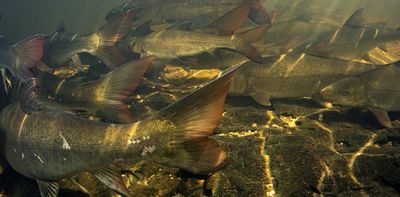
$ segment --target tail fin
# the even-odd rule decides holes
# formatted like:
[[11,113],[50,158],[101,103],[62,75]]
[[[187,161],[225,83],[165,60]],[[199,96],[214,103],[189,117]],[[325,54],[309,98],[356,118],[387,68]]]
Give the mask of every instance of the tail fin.
[[178,101],[159,112],[159,118],[171,120],[176,127],[175,133],[173,133],[170,145],[173,157],[168,163],[169,165],[180,168],[191,173],[198,174],[207,174],[220,168],[226,164],[227,155],[217,142],[209,138],[216,126],[222,115],[225,99],[231,83],[234,72],[239,66],[228,69],[221,77],[212,81],[203,87],[184,97]]
[[259,51],[253,46],[251,44],[256,41],[260,39],[265,32],[270,26],[271,25],[262,25],[249,30],[244,32],[238,35],[239,41],[237,46],[236,49],[238,51],[251,60],[258,63],[262,63],[262,57]]
[[94,52],[97,57],[106,64],[109,68],[114,69],[119,66],[126,62],[126,59],[123,54],[116,45],[126,34],[130,28],[133,20],[134,13],[132,11],[113,19],[111,22],[102,27],[94,34],[100,37],[100,43],[98,49]]
[[42,57],[43,53],[43,49],[45,42],[46,36],[39,34],[35,34],[13,45],[12,48],[14,51],[15,74],[18,78],[24,82],[25,82],[34,77],[31,70],[39,62]]
[[127,105],[123,103],[123,100],[127,98],[137,87],[140,83],[143,78],[144,74],[155,58],[154,56],[148,56],[137,61],[133,61],[125,64],[121,66],[104,76],[99,80],[87,85],[88,91],[92,91],[97,102],[98,110],[96,114],[108,121],[118,123],[130,123],[134,121],[132,117],[131,113]]

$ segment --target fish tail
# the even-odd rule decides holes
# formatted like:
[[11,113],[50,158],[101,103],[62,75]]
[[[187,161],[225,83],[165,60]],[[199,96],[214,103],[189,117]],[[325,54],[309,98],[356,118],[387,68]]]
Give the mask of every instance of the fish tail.
[[251,44],[260,39],[264,33],[270,26],[271,25],[261,25],[252,29],[239,34],[237,36],[239,40],[238,45],[237,43],[236,50],[238,51],[251,60],[258,63],[262,63],[262,57],[259,51],[253,46]]
[[12,47],[14,51],[14,59],[15,69],[16,73],[14,73],[19,79],[25,82],[32,78],[33,78],[33,74],[31,70],[39,62],[42,57],[44,44],[45,44],[46,36],[41,34],[35,34],[13,45]]
[[144,74],[155,58],[154,56],[148,56],[136,61],[132,61],[125,64],[117,68],[111,72],[107,74],[99,80],[87,86],[93,93],[92,95],[96,98],[96,106],[98,106],[96,114],[108,121],[118,123],[130,123],[134,121],[131,113],[127,105],[123,102],[138,86],[143,78]]
[[132,24],[133,20],[134,13],[131,11],[114,19],[110,22],[101,28],[91,36],[99,36],[99,45],[96,51],[93,53],[110,68],[114,69],[119,66],[126,62],[126,59],[122,52],[118,49],[117,44],[126,34],[130,28],[131,24]]
[[232,67],[220,77],[212,81],[203,87],[184,97],[175,103],[160,111],[159,116],[163,119],[170,120],[176,127],[169,144],[171,149],[171,157],[167,163],[168,165],[176,167],[191,173],[205,175],[215,171],[226,165],[227,154],[215,140],[209,138],[212,134],[222,116],[225,99],[231,84],[233,73],[239,67]]

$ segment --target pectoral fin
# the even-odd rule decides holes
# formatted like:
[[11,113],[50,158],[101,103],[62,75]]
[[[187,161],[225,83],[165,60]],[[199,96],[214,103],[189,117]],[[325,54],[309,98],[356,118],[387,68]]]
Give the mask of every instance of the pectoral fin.
[[57,197],[58,195],[59,190],[59,186],[57,182],[53,182],[43,181],[37,180],[37,183],[39,187],[40,192],[42,197]]
[[98,180],[114,191],[125,196],[131,196],[131,195],[123,181],[121,175],[120,171],[114,167],[110,166],[109,167],[103,168],[93,172],[92,173]]
[[392,128],[392,125],[388,114],[385,110],[377,108],[368,108],[368,109],[375,117],[379,123],[383,126],[388,128]]
[[257,93],[250,93],[249,95],[258,103],[265,106],[271,106],[271,104],[270,97],[268,95]]

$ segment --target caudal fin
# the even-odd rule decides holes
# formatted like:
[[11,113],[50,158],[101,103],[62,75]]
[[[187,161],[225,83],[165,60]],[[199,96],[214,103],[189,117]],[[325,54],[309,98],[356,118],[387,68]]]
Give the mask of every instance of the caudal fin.
[[11,47],[14,53],[14,60],[15,70],[15,74],[21,81],[26,82],[34,77],[31,69],[39,62],[42,57],[43,53],[43,49],[45,42],[46,36],[41,34],[35,34],[15,44]]
[[262,63],[262,57],[259,51],[253,46],[252,47],[252,43],[260,39],[262,36],[270,26],[271,25],[262,25],[249,30],[244,32],[238,35],[239,41],[237,46],[236,49],[238,51],[251,60],[258,63]]
[[123,65],[102,77],[102,78],[87,85],[88,91],[93,92],[93,96],[97,102],[98,110],[96,114],[103,118],[107,121],[118,123],[130,123],[134,121],[130,111],[127,105],[123,103],[123,100],[127,98],[137,87],[140,83],[143,78],[144,74],[155,58],[154,56],[149,56],[139,60],[130,62]]
[[212,81],[203,87],[184,97],[178,101],[159,112],[159,118],[170,120],[176,127],[169,144],[172,152],[172,157],[166,164],[180,168],[194,174],[207,174],[219,169],[226,164],[227,153],[221,148],[217,142],[208,137],[212,134],[216,126],[222,115],[225,99],[231,83],[233,74],[238,67],[233,67],[228,70],[220,77]]
[[97,57],[106,64],[109,68],[114,69],[119,66],[126,62],[126,59],[122,52],[118,49],[117,44],[126,34],[130,28],[133,21],[134,12],[130,10],[130,12],[115,18],[110,22],[104,26],[99,29],[98,32],[94,33],[93,36],[99,36],[100,40],[98,49],[94,52]]

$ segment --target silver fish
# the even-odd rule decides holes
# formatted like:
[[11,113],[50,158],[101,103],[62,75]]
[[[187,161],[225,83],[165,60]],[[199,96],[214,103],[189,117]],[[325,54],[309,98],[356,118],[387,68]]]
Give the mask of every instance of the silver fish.
[[315,94],[319,92],[322,88],[331,83],[346,77],[364,72],[379,67],[371,64],[362,64],[357,62],[329,59],[306,55],[306,54],[294,54],[292,55],[282,55],[278,57],[273,57],[263,58],[265,63],[261,65],[250,62],[245,63],[242,69],[236,73],[230,90],[230,94],[235,95],[241,95],[250,96],[259,103],[267,106],[271,105],[271,99],[282,98],[292,98],[313,97],[317,98]]

